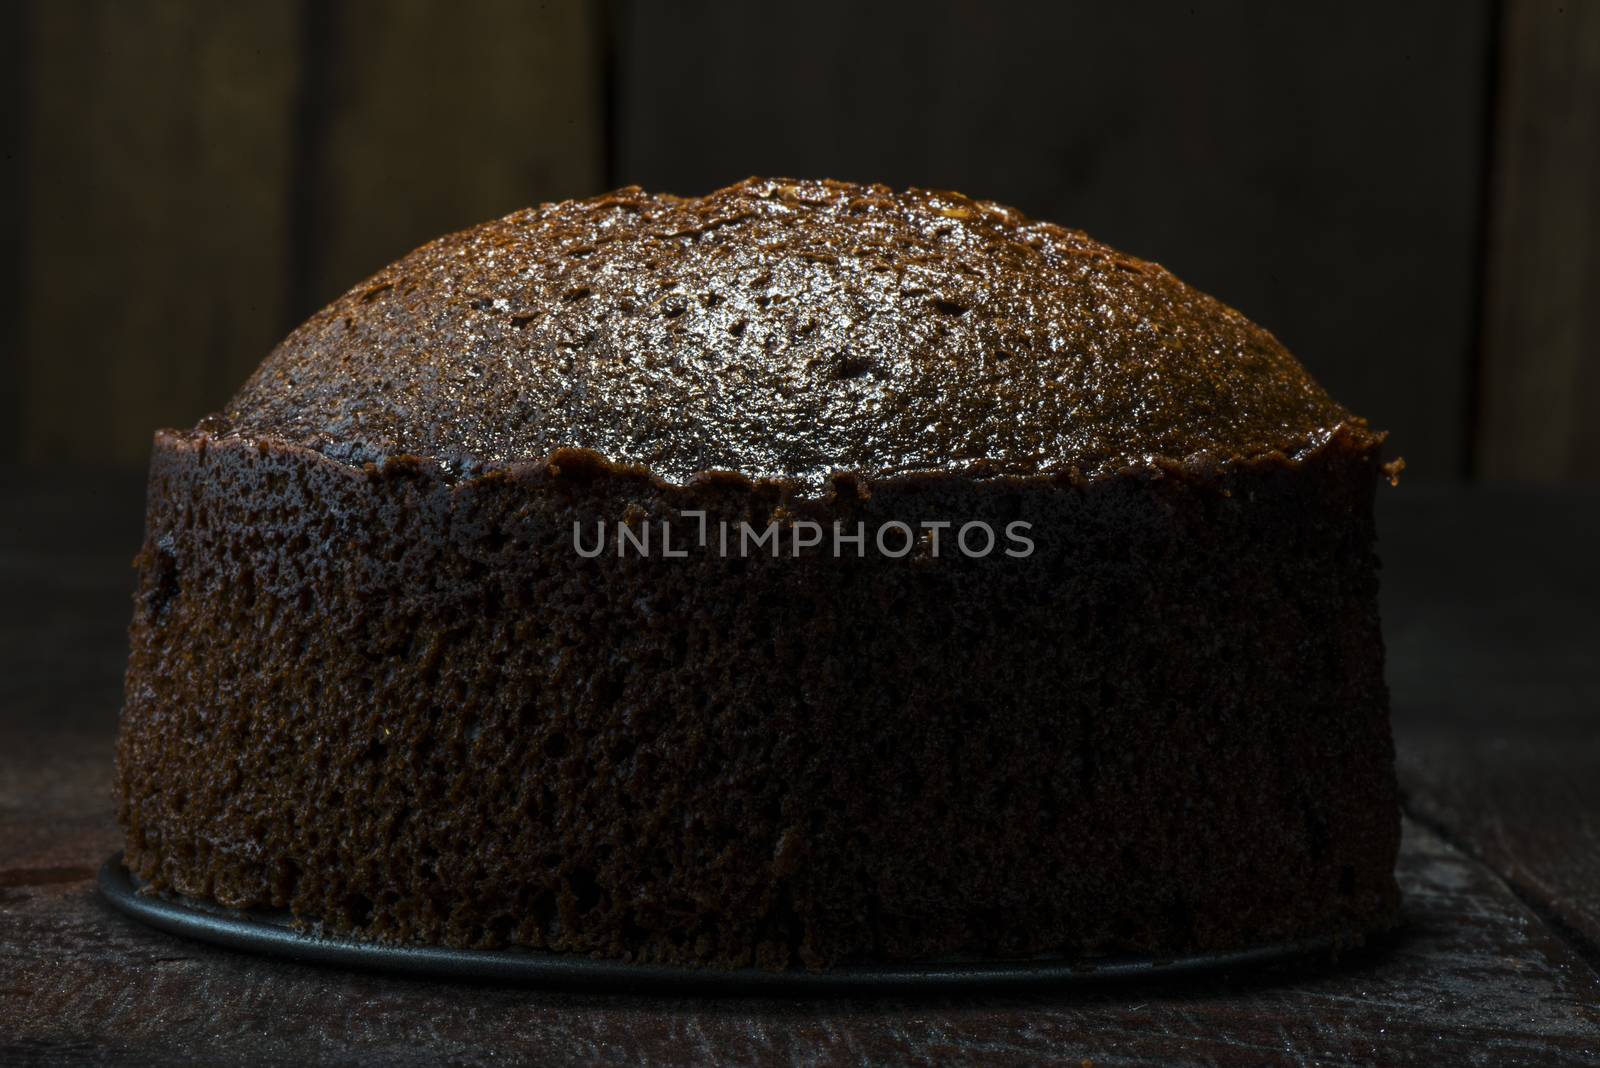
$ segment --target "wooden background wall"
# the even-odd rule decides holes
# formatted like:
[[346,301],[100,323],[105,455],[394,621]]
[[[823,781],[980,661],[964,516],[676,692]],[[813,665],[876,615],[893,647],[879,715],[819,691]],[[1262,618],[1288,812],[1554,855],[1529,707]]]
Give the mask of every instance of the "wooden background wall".
[[985,0],[785,5],[404,0],[34,0],[7,4],[0,19],[0,66],[6,79],[0,304],[0,460],[142,463],[153,427],[188,424],[218,406],[284,332],[342,290],[427,238],[529,204],[633,182],[687,194],[755,173],[810,174],[962,188],[1074,226],[1169,267],[1275,330],[1344,403],[1388,429],[1417,480],[1595,478],[1600,467],[1600,0],[1437,0],[1425,3],[1165,3],[1024,5]]

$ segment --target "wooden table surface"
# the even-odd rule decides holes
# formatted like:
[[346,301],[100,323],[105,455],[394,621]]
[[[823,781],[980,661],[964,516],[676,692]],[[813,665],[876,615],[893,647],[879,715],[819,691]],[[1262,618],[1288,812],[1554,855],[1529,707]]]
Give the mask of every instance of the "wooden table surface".
[[781,1063],[1347,1064],[1600,1064],[1600,624],[1600,491],[1434,490],[1405,485],[1380,497],[1390,678],[1406,818],[1400,873],[1407,923],[1396,939],[1328,967],[1010,995],[791,1000],[628,996],[424,981],[303,966],[222,951],[155,933],[110,910],[93,889],[94,869],[120,845],[109,792],[132,555],[138,541],[142,487],[137,475],[0,470],[6,513],[0,552],[0,1065],[74,1063],[638,1064]]

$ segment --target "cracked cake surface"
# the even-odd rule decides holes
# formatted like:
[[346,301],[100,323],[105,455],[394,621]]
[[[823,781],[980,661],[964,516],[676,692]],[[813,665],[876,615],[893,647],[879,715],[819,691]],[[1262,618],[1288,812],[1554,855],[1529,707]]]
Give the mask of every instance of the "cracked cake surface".
[[1063,228],[960,194],[837,183],[753,179],[697,199],[655,195],[634,189],[522,211],[430,243],[377,274],[304,324],[273,352],[228,407],[217,427],[292,442],[355,462],[401,453],[435,458],[467,471],[579,446],[677,482],[709,469],[818,485],[835,469],[875,476],[934,471],[1103,474],[1159,458],[1245,458],[1304,449],[1340,426],[1365,427],[1331,399],[1268,332],[1163,270]]

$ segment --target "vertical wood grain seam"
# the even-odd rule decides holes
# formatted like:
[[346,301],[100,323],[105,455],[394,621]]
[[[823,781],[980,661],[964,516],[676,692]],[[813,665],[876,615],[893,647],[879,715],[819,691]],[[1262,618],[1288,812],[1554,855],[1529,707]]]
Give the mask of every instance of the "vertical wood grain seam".
[[284,192],[288,201],[289,237],[285,308],[281,332],[287,334],[321,306],[323,298],[317,291],[317,266],[323,254],[320,226],[324,210],[323,182],[329,117],[333,105],[335,57],[338,51],[335,36],[342,17],[343,0],[301,0],[298,16],[299,77],[296,92],[290,179]]
[[4,174],[0,176],[0,198],[3,202],[0,241],[4,248],[3,285],[5,294],[0,309],[0,393],[0,461],[15,462],[24,452],[23,431],[28,384],[26,351],[30,343],[31,278],[29,268],[32,241],[30,161],[29,154],[33,121],[32,2],[21,2],[6,7],[3,61],[7,71],[5,114],[6,157]]
[[1504,75],[1506,15],[1505,0],[1489,0],[1482,96],[1480,100],[1480,123],[1482,141],[1479,164],[1478,212],[1473,240],[1476,268],[1469,310],[1471,323],[1466,358],[1462,443],[1458,474],[1468,482],[1483,477],[1483,433],[1485,374],[1489,333],[1486,320],[1491,280],[1490,258],[1498,155],[1498,123]]
[[1600,396],[1588,340],[1599,324],[1590,295],[1600,261],[1600,200],[1592,190],[1600,173],[1600,154],[1591,133],[1600,99],[1600,6],[1547,0],[1505,0],[1502,27],[1501,87],[1496,129],[1499,148],[1494,163],[1484,309],[1479,468],[1486,477],[1546,481],[1595,476],[1592,454],[1600,435],[1587,410]]
[[625,0],[606,0],[595,5],[596,24],[593,45],[597,59],[599,103],[599,172],[605,188],[612,189],[621,184],[618,173],[621,134],[619,122],[620,90],[618,79],[619,45],[616,35],[626,16],[618,9]]

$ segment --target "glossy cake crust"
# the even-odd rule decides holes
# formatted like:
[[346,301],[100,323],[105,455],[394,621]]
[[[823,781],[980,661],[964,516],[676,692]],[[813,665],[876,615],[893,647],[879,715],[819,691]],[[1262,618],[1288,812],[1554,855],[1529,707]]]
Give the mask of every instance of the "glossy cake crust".
[[1365,424],[1332,401],[1270,333],[1156,266],[1003,206],[948,193],[826,182],[753,179],[700,198],[685,199],[630,190],[527,210],[429,243],[353,289],[286,338],[209,428],[218,433],[296,443],[356,464],[400,454],[431,458],[462,474],[578,446],[677,483],[709,469],[821,489],[833,470],[871,477],[926,471],[1094,476],[1197,455],[1221,461],[1300,451],[1342,425],[1363,436]]
[[[156,438],[117,768],[129,867],[151,884],[235,905],[269,904],[367,937],[540,948],[709,966],[819,967],[850,960],[1224,949],[1317,935],[1351,939],[1393,920],[1399,826],[1377,612],[1372,510],[1380,438],[1328,399],[1265,333],[1163,273],[1065,231],[959,197],[824,183],[751,182],[692,202],[628,192],[522,214],[434,243],[355,289],[286,340],[221,416]],[[922,533],[906,557],[802,552],[577,553],[573,527],[690,532],[704,523],[906,525]],[[1027,523],[1029,556],[938,551],[922,522]],[[871,364],[844,376],[802,340],[850,333]],[[773,346],[785,305],[803,322],[853,306],[855,326],[828,319]],[[884,271],[847,266],[847,250],[887,234],[923,235],[876,245]],[[571,261],[589,264],[586,295],[558,302]],[[1126,315],[1103,320],[1084,294],[1114,291]],[[611,329],[568,352],[549,340],[587,331]],[[1004,361],[985,348],[1010,329]]]

